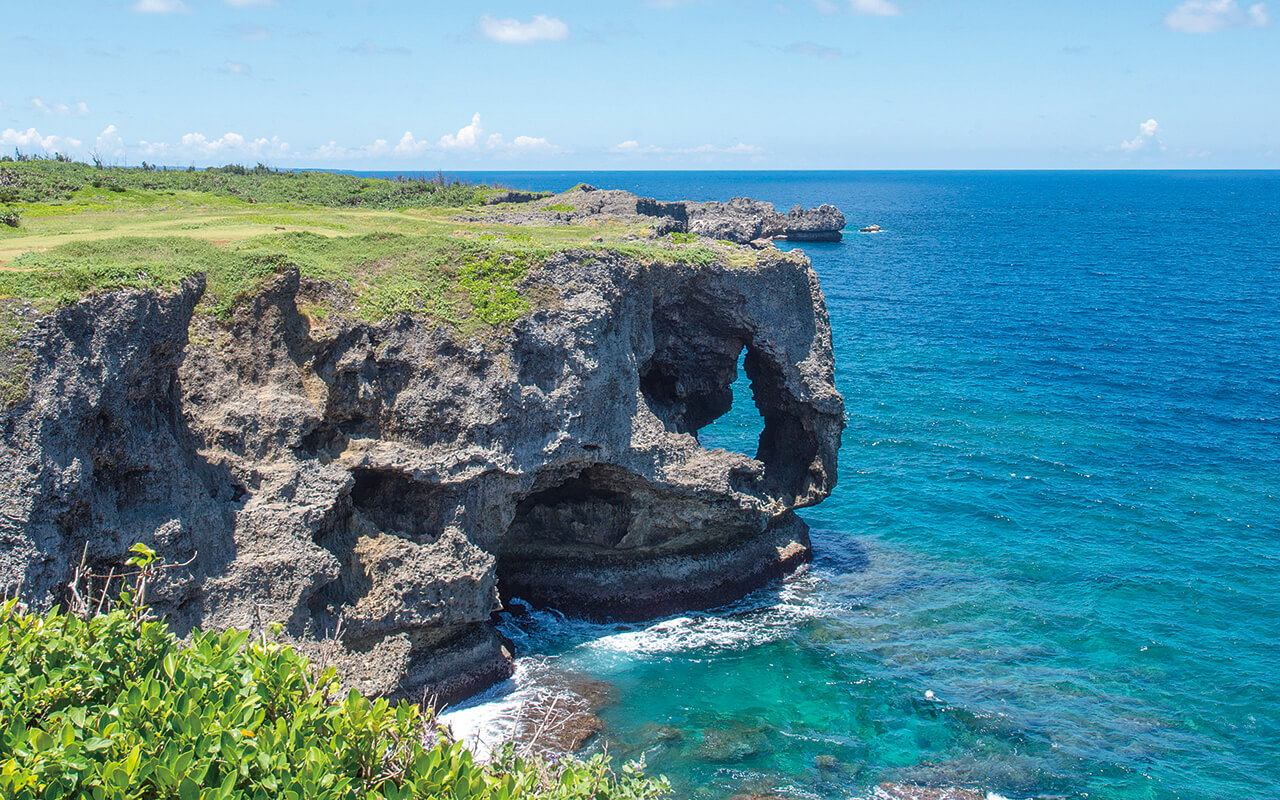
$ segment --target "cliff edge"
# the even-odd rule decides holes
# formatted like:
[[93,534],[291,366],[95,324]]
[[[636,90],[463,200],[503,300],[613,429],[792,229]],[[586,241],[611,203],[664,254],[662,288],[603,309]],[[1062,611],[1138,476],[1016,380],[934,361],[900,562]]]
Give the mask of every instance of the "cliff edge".
[[[378,323],[313,309],[349,304],[343,283],[306,275],[283,261],[223,317],[199,310],[209,288],[198,274],[172,288],[116,291],[90,296],[43,315],[23,332],[20,344],[30,355],[26,397],[0,417],[0,589],[40,607],[63,601],[78,564],[97,576],[119,571],[129,545],[143,541],[183,568],[170,570],[148,599],[181,635],[199,628],[283,626],[286,639],[327,659],[364,692],[459,699],[509,675],[512,654],[489,620],[510,596],[592,617],[641,618],[724,602],[794,569],[809,557],[808,529],[793,511],[822,501],[834,486],[844,407],[834,385],[831,333],[818,279],[803,254],[761,249],[750,260],[717,258],[708,263],[669,262],[626,250],[570,248],[550,253],[523,277],[520,290],[540,300],[502,330],[472,336],[403,312]],[[755,457],[700,447],[697,432],[728,410],[742,352],[764,428]]]

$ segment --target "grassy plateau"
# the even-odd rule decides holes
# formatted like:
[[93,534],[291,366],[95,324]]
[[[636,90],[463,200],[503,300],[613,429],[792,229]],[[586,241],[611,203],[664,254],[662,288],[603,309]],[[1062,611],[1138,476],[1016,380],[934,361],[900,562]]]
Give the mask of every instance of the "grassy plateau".
[[[60,160],[0,160],[0,409],[25,396],[24,376],[30,355],[18,346],[24,329],[44,313],[91,295],[123,289],[174,289],[186,278],[203,275],[207,287],[197,312],[227,319],[236,302],[283,269],[297,268],[303,277],[327,282],[347,297],[342,306],[305,308],[310,317],[346,316],[375,324],[404,313],[450,327],[464,337],[502,331],[547,295],[529,277],[552,253],[568,250],[620,252],[648,262],[735,263],[755,256],[738,247],[692,242],[690,237],[648,238],[648,228],[608,218],[575,225],[511,225],[489,220],[505,207],[483,202],[499,190],[436,178],[383,180],[320,172],[290,172],[234,166],[196,171],[107,168]],[[556,197],[547,211],[572,209]]]

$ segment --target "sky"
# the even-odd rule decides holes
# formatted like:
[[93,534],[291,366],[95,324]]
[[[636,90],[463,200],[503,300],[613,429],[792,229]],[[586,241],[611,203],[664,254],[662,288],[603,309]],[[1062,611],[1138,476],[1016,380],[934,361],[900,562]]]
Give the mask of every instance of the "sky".
[[59,153],[121,165],[209,166],[233,163],[360,170],[889,169],[1280,169],[1280,28],[1268,3],[1243,0],[712,0],[118,0],[5,1],[0,46],[0,152]]

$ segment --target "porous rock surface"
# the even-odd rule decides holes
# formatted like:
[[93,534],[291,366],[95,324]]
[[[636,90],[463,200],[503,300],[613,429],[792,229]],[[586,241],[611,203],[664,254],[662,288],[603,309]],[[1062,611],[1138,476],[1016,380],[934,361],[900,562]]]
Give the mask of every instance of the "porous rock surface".
[[[792,510],[820,502],[833,488],[844,407],[834,387],[830,326],[816,275],[802,255],[766,250],[754,266],[670,266],[599,251],[555,254],[528,279],[554,295],[504,333],[470,339],[407,316],[379,324],[309,320],[298,308],[334,290],[283,270],[224,323],[195,310],[205,287],[196,279],[171,292],[125,291],[90,298],[45,316],[23,339],[34,354],[28,399],[0,416],[0,588],[40,608],[62,600],[82,555],[91,574],[119,570],[131,544],[144,541],[174,564],[148,598],[181,635],[196,628],[283,626],[285,639],[335,665],[352,684],[367,692],[455,700],[509,675],[512,654],[489,620],[505,596],[595,617],[639,618],[725,601],[791,570],[809,557],[807,530]],[[764,426],[756,458],[700,447],[696,432],[727,410],[742,350]]]
[[779,213],[771,203],[740,197],[725,202],[659,201],[619,190],[600,190],[585,184],[551,197],[537,198],[508,193],[490,198],[497,203],[515,203],[510,206],[499,206],[500,213],[482,218],[509,224],[581,224],[599,220],[640,222],[650,226],[655,235],[685,233],[742,244],[763,240],[784,239],[798,241],[841,241],[846,219],[836,207],[825,204],[807,210],[797,205],[786,214]]

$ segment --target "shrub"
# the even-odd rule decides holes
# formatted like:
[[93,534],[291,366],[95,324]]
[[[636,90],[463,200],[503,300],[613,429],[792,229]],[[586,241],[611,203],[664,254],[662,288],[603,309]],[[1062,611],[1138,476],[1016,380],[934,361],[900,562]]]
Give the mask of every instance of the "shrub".
[[[0,795],[8,800],[139,800],[162,797],[180,800],[394,800],[436,798],[459,800],[513,800],[518,797],[553,800],[653,800],[669,792],[665,781],[647,778],[632,764],[615,774],[604,756],[554,767],[541,760],[521,758],[509,747],[491,765],[479,764],[415,705],[368,699],[353,691],[340,695],[333,670],[315,671],[306,658],[289,647],[242,632],[196,632],[189,643],[180,643],[160,621],[148,619],[141,603],[146,583],[138,580],[114,611],[86,618],[55,610],[43,615],[25,613],[15,599],[0,605]],[[154,575],[154,554],[136,545],[134,563],[144,575]]]
[[21,223],[21,216],[16,210],[9,208],[0,209],[0,224],[15,228],[19,227]]

